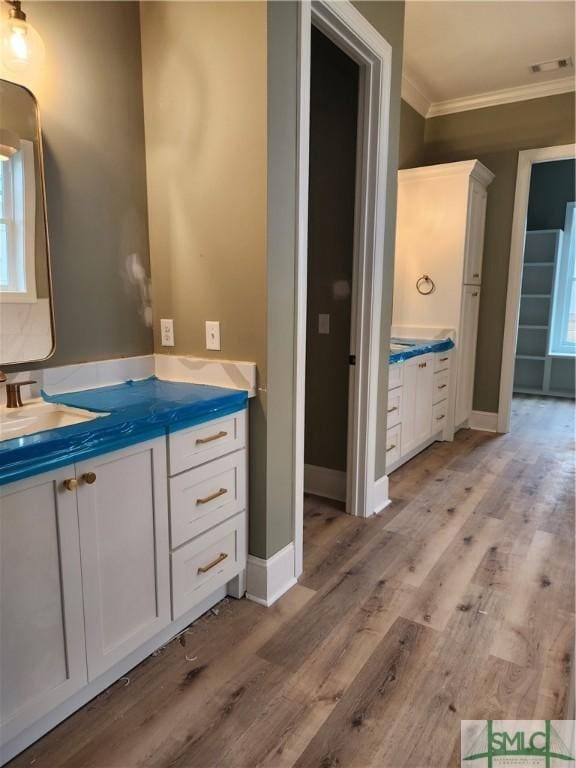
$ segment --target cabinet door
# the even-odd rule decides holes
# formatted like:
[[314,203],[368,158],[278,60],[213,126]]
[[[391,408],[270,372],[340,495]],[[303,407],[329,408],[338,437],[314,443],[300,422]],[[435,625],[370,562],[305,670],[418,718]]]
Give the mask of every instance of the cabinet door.
[[423,443],[431,436],[432,422],[433,378],[433,355],[425,355],[410,359],[405,362],[403,393],[402,440],[402,455],[406,454]]
[[168,521],[165,439],[161,438],[89,460],[76,466],[78,484],[78,501],[88,669],[89,679],[94,679],[137,648],[167,625],[170,619]]
[[480,285],[481,281],[484,241],[487,194],[486,188],[472,179],[469,194],[465,253],[464,284]]
[[62,481],[75,475],[72,468],[42,475],[6,486],[0,493],[0,722],[1,742],[5,743],[83,687],[87,682],[81,584],[81,575],[76,493],[65,489]]
[[480,288],[476,286],[465,286],[463,292],[460,331],[457,347],[457,355],[458,361],[456,390],[455,427],[460,427],[470,416],[472,411],[478,323],[480,296]]

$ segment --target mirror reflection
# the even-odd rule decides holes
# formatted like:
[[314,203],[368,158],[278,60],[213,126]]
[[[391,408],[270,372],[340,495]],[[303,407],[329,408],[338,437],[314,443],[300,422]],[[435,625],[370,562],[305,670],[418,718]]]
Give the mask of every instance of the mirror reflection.
[[50,356],[54,348],[52,313],[49,256],[43,175],[41,138],[37,104],[34,97],[25,87],[0,79],[0,365],[4,365],[42,360]]

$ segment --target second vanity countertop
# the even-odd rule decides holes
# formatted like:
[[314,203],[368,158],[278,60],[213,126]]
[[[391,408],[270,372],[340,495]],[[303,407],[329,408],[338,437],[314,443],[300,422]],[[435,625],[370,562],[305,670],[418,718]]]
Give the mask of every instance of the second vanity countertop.
[[[436,353],[450,350],[455,346],[453,341],[449,338],[434,340],[391,338],[391,351],[389,355],[389,363],[392,364],[418,356],[430,353]],[[397,350],[398,345],[403,348]]]
[[46,401],[106,414],[86,422],[14,438],[0,443],[0,486],[5,484],[144,441],[171,432],[189,427],[242,410],[246,407],[248,395],[246,391],[203,385],[166,381],[153,377],[138,381],[131,381],[118,385],[44,397]]

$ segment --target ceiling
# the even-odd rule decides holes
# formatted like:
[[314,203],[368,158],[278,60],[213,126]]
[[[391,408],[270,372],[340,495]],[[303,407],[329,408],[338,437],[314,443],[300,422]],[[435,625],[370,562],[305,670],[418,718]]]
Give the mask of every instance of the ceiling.
[[[530,65],[548,60],[574,56],[575,5],[570,1],[544,0],[406,0],[403,97],[422,113],[428,112],[428,116],[555,93],[574,89],[574,67],[532,74]],[[493,94],[504,90],[512,93]]]

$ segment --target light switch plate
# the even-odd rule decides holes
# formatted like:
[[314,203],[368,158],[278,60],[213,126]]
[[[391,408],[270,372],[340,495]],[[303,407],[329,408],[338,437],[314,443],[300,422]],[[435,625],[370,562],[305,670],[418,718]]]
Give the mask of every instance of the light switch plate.
[[206,349],[218,351],[221,349],[220,338],[220,325],[219,321],[206,321],[205,325],[206,331]]
[[330,314],[318,314],[318,334],[330,334]]
[[174,340],[173,319],[160,319],[161,341],[161,346],[174,346]]

